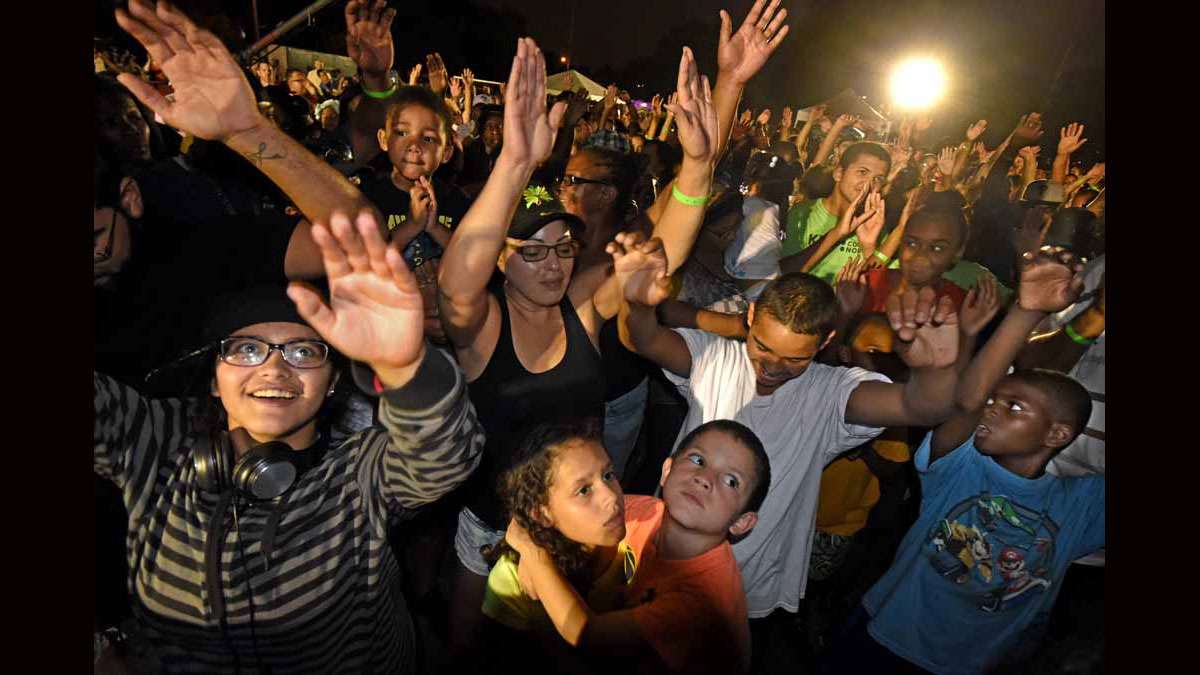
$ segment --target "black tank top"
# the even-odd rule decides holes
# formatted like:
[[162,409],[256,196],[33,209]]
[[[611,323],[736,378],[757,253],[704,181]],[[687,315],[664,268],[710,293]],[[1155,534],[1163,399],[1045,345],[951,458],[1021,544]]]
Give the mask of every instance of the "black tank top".
[[604,372],[600,356],[592,344],[568,297],[564,295],[559,305],[566,334],[566,349],[562,360],[547,372],[534,374],[525,369],[516,356],[508,308],[502,286],[494,285],[489,289],[497,299],[501,314],[501,330],[493,353],[481,376],[468,385],[470,397],[487,436],[483,459],[469,490],[468,505],[475,514],[495,530],[505,530],[507,524],[496,489],[498,476],[510,466],[515,450],[528,431],[538,423],[570,418],[592,417],[602,419],[605,388]]
[[631,391],[647,378],[648,374],[654,366],[639,355],[626,349],[619,336],[618,318],[615,316],[603,324],[599,336],[599,343],[606,380],[605,402],[611,402]]

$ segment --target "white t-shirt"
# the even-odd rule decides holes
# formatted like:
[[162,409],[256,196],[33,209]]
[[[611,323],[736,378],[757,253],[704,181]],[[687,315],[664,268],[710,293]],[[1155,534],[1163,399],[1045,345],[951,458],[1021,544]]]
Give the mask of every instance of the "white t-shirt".
[[[1103,433],[1105,428],[1105,336],[1103,332],[1093,345],[1089,346],[1069,374],[1087,389],[1092,399],[1092,412],[1086,428]],[[1105,441],[1082,432],[1073,442],[1052,459],[1046,470],[1057,476],[1071,477],[1095,474],[1104,475],[1105,459]],[[1094,292],[1098,289],[1105,271],[1105,259],[1103,255],[1088,263],[1085,269],[1084,280],[1084,293],[1092,296],[1087,299],[1073,304],[1051,318],[1052,328],[1061,328],[1091,306],[1095,298]]]
[[686,342],[692,358],[691,378],[681,378],[664,370],[690,404],[689,412],[675,445],[693,428],[716,419],[733,419],[751,428],[764,444],[770,461],[771,484],[753,532],[734,546],[747,597],[748,615],[759,619],[779,607],[795,613],[806,584],[821,474],[826,464],[841,453],[854,448],[880,434],[884,429],[845,424],[847,399],[860,382],[871,380],[889,382],[885,376],[858,368],[831,367],[813,362],[802,375],[786,383],[769,396],[757,396],[755,376],[744,343],[696,330],[676,329]]
[[[781,255],[779,205],[753,196],[744,199],[742,207],[743,217],[734,240],[727,247],[724,254],[724,270],[733,277],[741,279],[776,279],[780,274],[779,262]],[[766,283],[755,286],[744,293],[753,302],[765,287]]]

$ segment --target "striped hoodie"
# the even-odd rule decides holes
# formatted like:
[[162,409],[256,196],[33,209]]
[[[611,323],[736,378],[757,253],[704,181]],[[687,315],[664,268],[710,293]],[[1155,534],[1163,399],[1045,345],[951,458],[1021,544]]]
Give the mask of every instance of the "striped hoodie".
[[400,588],[399,568],[387,542],[388,522],[443,496],[466,479],[478,463],[485,439],[467,395],[463,375],[446,354],[430,347],[413,381],[399,389],[382,393],[379,414],[384,428],[364,429],[329,451],[277,502],[251,503],[203,491],[196,481],[188,428],[194,404],[178,399],[149,400],[107,376],[95,374],[94,471],[120,488],[129,517],[126,541],[134,612],[167,672],[176,673],[394,673],[415,671],[414,631]]

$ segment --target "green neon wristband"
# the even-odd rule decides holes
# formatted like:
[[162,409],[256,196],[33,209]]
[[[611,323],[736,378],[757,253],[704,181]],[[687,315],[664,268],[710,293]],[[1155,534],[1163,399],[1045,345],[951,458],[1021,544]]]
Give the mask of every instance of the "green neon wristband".
[[392,97],[397,90],[398,86],[394,84],[390,89],[381,92],[377,91],[373,91],[363,87],[362,92],[368,96],[377,99],[387,99]]
[[1082,336],[1073,329],[1068,322],[1064,327],[1064,333],[1073,341],[1078,344],[1086,346],[1094,344],[1096,340],[1087,338]]
[[673,198],[686,205],[693,206],[705,206],[708,200],[708,196],[700,197],[693,197],[686,195],[679,190],[677,186],[673,185],[672,188],[672,194]]
[[891,259],[880,250],[876,250],[873,255],[877,259],[884,264],[887,264]]

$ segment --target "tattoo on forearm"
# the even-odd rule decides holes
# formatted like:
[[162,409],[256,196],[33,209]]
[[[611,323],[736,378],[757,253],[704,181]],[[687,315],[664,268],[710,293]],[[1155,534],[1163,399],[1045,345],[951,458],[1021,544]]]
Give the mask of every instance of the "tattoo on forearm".
[[286,158],[286,152],[280,150],[277,154],[267,155],[267,143],[260,142],[256,151],[244,153],[246,158],[257,166],[261,167],[264,160],[282,159]]

